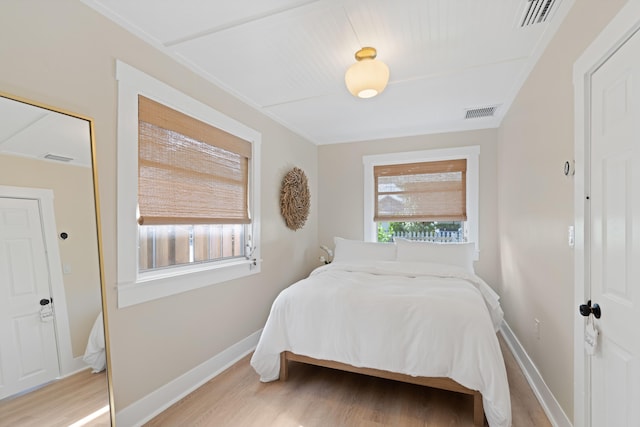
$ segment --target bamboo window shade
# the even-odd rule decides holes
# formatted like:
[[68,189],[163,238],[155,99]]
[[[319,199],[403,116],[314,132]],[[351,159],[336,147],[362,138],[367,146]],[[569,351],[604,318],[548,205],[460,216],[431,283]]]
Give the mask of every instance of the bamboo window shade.
[[138,201],[140,215],[138,221],[140,225],[212,224],[243,224],[250,223],[248,200],[248,173],[252,147],[250,142],[140,95],[138,99],[139,140]]
[[453,160],[374,166],[375,204],[374,222],[428,221],[467,221],[466,204],[466,159],[456,159]]

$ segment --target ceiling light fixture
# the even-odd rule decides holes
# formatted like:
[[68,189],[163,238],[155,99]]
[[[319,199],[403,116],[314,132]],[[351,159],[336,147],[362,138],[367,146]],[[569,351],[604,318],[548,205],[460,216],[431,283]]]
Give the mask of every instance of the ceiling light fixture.
[[355,57],[358,62],[350,66],[346,72],[345,77],[345,83],[350,93],[355,96],[362,98],[370,98],[376,96],[384,90],[389,80],[389,67],[384,63],[375,59],[377,55],[376,49],[372,47],[365,47],[356,52]]

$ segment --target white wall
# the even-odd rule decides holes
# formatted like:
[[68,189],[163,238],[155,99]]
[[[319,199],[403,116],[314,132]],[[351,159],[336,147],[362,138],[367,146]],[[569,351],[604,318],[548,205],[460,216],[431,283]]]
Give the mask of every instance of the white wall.
[[[499,129],[498,146],[498,200],[500,255],[500,292],[506,319],[569,418],[573,419],[573,322],[578,310],[574,300],[573,251],[568,245],[568,227],[573,221],[573,179],[563,176],[563,162],[573,159],[574,133],[572,66],[581,53],[624,4],[624,0],[581,0],[576,2],[520,92]],[[534,319],[540,320],[540,338],[536,338],[534,331]]]
[[[0,90],[91,117],[95,122],[105,273],[112,355],[112,370],[116,411],[123,409],[262,327],[274,297],[281,289],[307,274],[317,261],[317,147],[190,72],[180,65],[76,0],[3,0],[0,16],[0,64]],[[115,288],[116,278],[116,137],[117,89],[115,75],[116,57],[262,133],[262,170],[260,178],[263,258],[262,273],[248,278],[213,286],[123,309],[117,309]],[[279,187],[284,174],[295,165],[307,173],[312,196],[310,217],[304,228],[295,232],[286,228],[279,211]]]

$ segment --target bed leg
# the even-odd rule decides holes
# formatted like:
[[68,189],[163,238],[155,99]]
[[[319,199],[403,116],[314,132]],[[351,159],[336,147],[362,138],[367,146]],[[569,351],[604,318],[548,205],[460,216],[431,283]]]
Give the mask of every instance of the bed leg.
[[288,377],[288,363],[286,355],[286,351],[285,353],[284,351],[280,353],[280,370],[279,379],[282,381],[287,381]]
[[482,396],[480,392],[475,392],[473,396],[474,396],[474,427],[484,427],[484,412],[483,407]]

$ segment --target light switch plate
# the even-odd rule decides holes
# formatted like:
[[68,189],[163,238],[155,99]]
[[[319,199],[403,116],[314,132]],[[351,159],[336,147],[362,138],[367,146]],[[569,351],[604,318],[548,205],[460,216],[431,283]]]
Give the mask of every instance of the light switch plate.
[[568,243],[569,247],[573,248],[575,245],[575,230],[573,225],[572,225],[568,227]]

